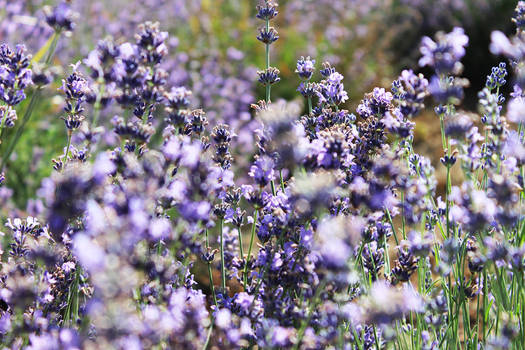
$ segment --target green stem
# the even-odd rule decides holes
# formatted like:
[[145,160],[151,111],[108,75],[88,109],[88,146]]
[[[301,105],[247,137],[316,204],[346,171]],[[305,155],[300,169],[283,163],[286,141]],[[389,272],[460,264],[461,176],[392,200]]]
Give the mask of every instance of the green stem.
[[101,82],[99,92],[97,95],[96,101],[94,105],[94,114],[92,124],[92,129],[96,129],[98,121],[100,115],[101,107],[101,100],[102,100],[105,89],[105,85]]
[[68,129],[67,134],[68,134],[68,138],[66,150],[64,157],[65,157],[64,162],[64,169],[67,164],[68,160],[68,156],[70,148],[72,136],[72,130]]
[[284,194],[285,189],[285,186],[283,177],[282,170],[279,171],[280,175],[280,182],[281,188]]
[[1,149],[3,142],[3,136],[5,128],[4,127],[5,121],[7,118],[8,114],[8,110],[6,110],[4,115],[0,123],[0,149]]
[[222,217],[219,221],[220,246],[221,264],[221,269],[222,287],[224,294],[226,290],[226,275],[225,268],[224,247],[223,226],[224,221]]
[[208,331],[205,343],[204,344],[202,350],[206,350],[208,348],[209,342],[210,341],[213,329],[213,320],[212,318],[212,322]]
[[242,237],[242,233],[240,227],[238,227],[238,231],[239,247],[241,262],[244,258],[243,245]]
[[[216,306],[218,306],[214,284],[213,280],[213,276],[212,272],[211,263],[209,262],[207,262],[208,271],[210,287],[212,291],[213,299]],[[205,237],[206,251],[208,251],[209,245],[208,233],[208,229],[206,227],[205,232]]]
[[310,305],[309,306],[308,313],[306,319],[304,319],[299,330],[297,334],[297,342],[295,345],[294,349],[296,350],[300,349],[300,346],[305,333],[306,329],[312,318],[314,309],[317,307],[318,303],[321,293],[324,288],[326,283],[322,281],[317,288],[316,292]]
[[67,304],[64,316],[64,323],[69,324],[73,324],[78,318],[79,305],[78,294],[78,290],[80,279],[80,267],[78,264],[76,267],[74,280],[69,287]]
[[385,212],[387,216],[387,217],[392,229],[394,238],[396,242],[396,245],[399,245],[399,242],[396,231],[391,215],[388,209],[388,208],[385,207]]
[[244,270],[244,288],[246,291],[247,287],[247,282],[248,278],[247,278],[249,262],[253,245],[255,235],[257,219],[258,217],[258,211],[257,208],[254,212],[254,216],[251,231],[251,235],[249,247]]

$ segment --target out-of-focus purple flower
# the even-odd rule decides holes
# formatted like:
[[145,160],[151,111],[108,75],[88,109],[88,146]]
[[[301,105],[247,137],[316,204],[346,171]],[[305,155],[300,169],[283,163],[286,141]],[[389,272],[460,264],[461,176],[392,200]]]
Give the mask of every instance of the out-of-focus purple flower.
[[58,5],[53,8],[47,7],[45,9],[46,18],[46,22],[57,31],[72,31],[75,27],[74,20],[77,14],[71,9],[71,5],[67,2],[61,1]]
[[458,74],[462,70],[462,66],[460,62],[461,58],[465,55],[465,48],[469,41],[462,28],[456,27],[450,33],[438,32],[435,37],[435,41],[428,37],[423,37],[420,49],[422,56],[418,64],[423,67],[428,65],[436,70],[437,74]]
[[275,179],[275,174],[274,170],[275,164],[273,160],[269,157],[264,155],[258,158],[250,168],[249,176],[252,177],[257,184],[262,187],[266,186],[271,181]]
[[521,165],[525,164],[525,147],[523,144],[522,138],[520,136],[516,131],[509,132],[509,134],[503,147],[503,152],[507,157],[511,157],[515,159],[517,163],[517,165]]
[[450,76],[442,78],[434,75],[431,79],[428,89],[430,93],[437,102],[441,104],[446,104],[450,103],[457,104],[463,99],[464,93],[464,87],[468,86],[468,80]]
[[155,218],[150,222],[149,227],[149,232],[153,239],[162,239],[170,236],[172,229],[169,220],[166,218]]
[[287,347],[293,344],[293,338],[296,332],[297,331],[293,328],[286,328],[279,326],[278,326],[272,330],[271,341],[272,346],[279,347]]
[[318,252],[323,258],[323,263],[330,268],[342,268],[347,265],[348,259],[352,256],[354,247],[356,246],[361,238],[361,234],[364,228],[364,223],[362,219],[358,217],[348,218],[341,216],[328,219],[320,222],[315,238],[315,243],[314,250]]
[[0,318],[0,334],[4,335],[5,334],[10,331],[11,327],[11,316],[8,312],[4,312],[2,316]]
[[491,39],[490,50],[493,54],[498,55],[504,55],[514,60],[520,60],[525,54],[525,48],[522,41],[518,38],[509,39],[503,32],[499,31],[493,31],[491,34]]
[[198,202],[190,202],[184,203],[180,205],[179,210],[181,214],[184,218],[190,222],[204,221],[208,219],[210,215],[211,207],[210,203],[205,201]]
[[390,324],[410,312],[420,312],[424,311],[424,303],[422,299],[414,289],[407,285],[401,288],[397,288],[389,285],[383,281],[378,281],[373,284],[367,299],[365,317],[368,322],[382,324]]
[[525,1],[518,1],[518,2],[514,11],[513,18],[512,16],[512,21],[516,24],[518,32],[520,32],[524,30],[525,26]]
[[522,98],[515,98],[510,100],[507,106],[507,119],[512,122],[517,124],[524,123],[525,123],[525,100]]
[[102,248],[91,240],[87,235],[83,234],[77,234],[74,239],[74,251],[81,264],[91,273],[96,273],[104,269],[106,263],[106,259],[105,254]]

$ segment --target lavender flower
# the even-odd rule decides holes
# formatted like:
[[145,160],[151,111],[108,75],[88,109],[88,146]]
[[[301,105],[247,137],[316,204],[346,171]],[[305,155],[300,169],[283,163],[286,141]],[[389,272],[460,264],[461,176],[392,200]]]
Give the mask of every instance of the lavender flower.
[[280,77],[279,76],[280,72],[277,68],[271,67],[263,71],[258,71],[257,73],[259,76],[258,80],[262,85],[267,86],[272,85],[280,81]]
[[270,183],[270,181],[275,180],[275,175],[274,168],[275,164],[271,158],[267,156],[262,156],[257,159],[251,167],[249,174],[259,186],[263,187]]
[[397,80],[392,83],[392,93],[395,100],[399,103],[402,114],[407,117],[412,117],[418,114],[418,113],[424,106],[423,102],[428,93],[428,81],[424,78],[422,74],[415,75],[412,70],[404,70],[401,74],[398,80]]
[[[321,103],[325,103],[329,105],[339,105],[343,103],[348,99],[348,93],[344,90],[344,86],[342,81],[344,77],[339,73],[334,70],[333,72],[326,76],[326,79],[322,81],[318,84],[318,88],[317,95],[319,98]],[[329,67],[329,63],[324,63],[324,67]],[[330,68],[324,68],[325,71]],[[324,75],[322,70],[321,73]]]
[[25,46],[21,45],[17,45],[15,51],[12,51],[7,44],[2,44],[0,47],[0,100],[11,106],[15,106],[25,99],[26,96],[24,91],[28,86],[32,85],[32,72],[29,67],[31,59],[31,56],[27,55]]
[[301,79],[306,80],[310,80],[312,76],[315,69],[315,60],[313,60],[309,57],[306,58],[302,57],[297,61],[297,67],[295,72],[298,74]]
[[462,70],[462,66],[460,62],[461,58],[465,55],[465,48],[469,41],[462,28],[456,27],[449,33],[439,32],[436,34],[435,41],[428,37],[423,38],[420,49],[422,56],[419,62],[419,66],[430,66],[435,70],[437,74],[457,74]]
[[[278,15],[276,3],[262,0],[254,16],[265,23],[256,38],[265,43],[266,65],[258,74],[266,94],[249,112],[249,105],[255,102],[251,57],[232,47],[222,51],[222,45],[196,36],[189,53],[182,52],[187,34],[196,35],[193,16],[199,15],[205,31],[216,22],[205,2],[145,0],[136,9],[133,1],[109,23],[99,4],[60,2],[55,9],[43,14],[56,31],[48,45],[54,45],[60,32],[73,30],[72,9],[88,12],[56,60],[48,53],[45,66],[33,63],[20,46],[13,52],[5,45],[0,48],[0,120],[2,141],[21,134],[4,129],[14,125],[18,108],[33,110],[55,106],[57,98],[43,90],[54,74],[72,54],[84,57],[85,76],[79,63],[62,83],[68,138],[64,156],[53,161],[54,172],[43,180],[36,196],[23,203],[35,182],[20,176],[20,163],[45,151],[18,152],[0,175],[0,216],[5,217],[0,275],[0,334],[5,348],[125,348],[224,349],[251,348],[342,349],[423,348],[490,347],[519,348],[525,339],[518,326],[522,315],[520,275],[525,271],[523,199],[525,154],[523,142],[523,2],[519,2],[513,19],[519,28],[512,40],[496,31],[492,48],[511,60],[492,69],[479,96],[479,115],[459,107],[467,82],[458,76],[468,40],[461,28],[423,40],[421,64],[436,70],[430,79],[405,69],[389,90],[376,86],[350,111],[342,108],[349,98],[342,74],[326,62],[320,70],[320,81],[314,81],[315,59],[300,57],[295,67],[301,83],[298,90],[308,102],[305,115],[301,101],[271,100],[271,86],[290,74],[270,66],[270,46],[279,36],[269,23]],[[284,5],[288,35],[298,30],[315,49],[330,57],[332,41],[358,43],[366,28],[349,31],[348,22],[371,14],[373,4],[355,6],[352,1],[290,2]],[[433,108],[440,118],[446,182],[441,190],[432,161],[414,150],[424,149],[414,117],[423,110],[429,93],[439,104]],[[28,38],[19,21],[32,22],[35,37],[42,27],[24,2],[0,2],[7,14],[0,33]],[[165,22],[175,12],[181,41],[166,34],[174,28],[142,20],[156,18]],[[317,47],[311,27],[326,19],[324,47]],[[81,36],[88,25],[96,37],[105,32],[115,35],[87,48],[88,38]],[[222,20],[221,28],[243,42],[241,26]],[[507,67],[513,68],[514,90],[507,101],[504,88],[508,76]],[[38,87],[28,105],[19,106],[32,79]],[[353,88],[360,89],[357,70],[351,69]],[[306,22],[293,16],[306,11],[311,15]],[[120,36],[134,32],[141,22],[131,42]],[[39,133],[22,134],[26,141]],[[31,165],[31,176],[41,172]],[[22,180],[28,191],[18,191]],[[340,67],[345,62],[329,57]],[[499,320],[493,328],[488,320]]]
[[63,108],[67,115],[63,118],[67,128],[70,130],[78,129],[85,117],[83,115],[84,109],[82,105],[86,99],[86,96],[89,92],[88,82],[81,73],[77,71],[77,66],[75,65],[72,73],[68,78],[62,81],[62,89],[66,96],[66,106]]
[[71,5],[67,2],[61,1],[58,5],[52,8],[47,7],[45,8],[46,16],[46,22],[57,31],[62,31],[60,30],[68,31],[72,31],[75,27],[74,19],[76,15],[74,11],[71,9]]

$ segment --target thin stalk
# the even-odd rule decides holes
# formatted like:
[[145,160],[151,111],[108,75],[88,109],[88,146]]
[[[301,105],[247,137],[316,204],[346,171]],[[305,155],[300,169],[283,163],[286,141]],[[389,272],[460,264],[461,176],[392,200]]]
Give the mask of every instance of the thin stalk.
[[8,111],[6,110],[5,114],[0,123],[0,148],[2,145],[2,140],[4,129],[5,120],[7,119],[7,114]]
[[[270,45],[268,42],[266,45],[266,69],[268,70],[270,67]],[[268,84],[266,86],[266,103],[269,103],[271,98],[271,86],[272,85]],[[270,22],[268,18],[266,21],[266,29],[268,33],[269,31],[270,26],[269,22]]]
[[68,160],[68,156],[70,148],[72,136],[72,130],[68,129],[67,133],[68,137],[67,145],[65,155],[64,165],[64,169],[67,164]]
[[76,266],[74,281],[72,283],[69,287],[67,304],[64,316],[64,320],[67,324],[71,324],[78,319],[79,304],[78,297],[78,289],[80,278],[80,266]]
[[[270,45],[268,42],[266,45],[265,43],[266,53],[266,69],[267,71],[270,67]],[[266,93],[265,100],[267,104],[270,103],[271,97],[271,86],[272,85],[268,84],[265,87]],[[272,193],[275,197],[276,194],[274,180],[271,180],[270,184],[271,184]],[[269,31],[270,26],[270,22],[268,18],[266,21],[266,30]]]
[[244,259],[243,244],[242,237],[242,233],[240,227],[238,227],[237,232],[238,230],[239,247],[239,249],[241,261]]
[[402,229],[402,236],[405,241],[406,239],[406,225],[404,200],[404,191],[401,191],[400,196],[401,194],[401,201],[403,205],[402,206],[401,211]]
[[204,344],[202,350],[206,350],[208,348],[209,342],[211,338],[211,336],[213,329],[213,320],[212,318],[212,322],[208,331],[205,343]]
[[482,325],[483,341],[485,344],[486,340],[486,331],[485,333],[486,327],[486,316],[488,316],[487,303],[487,274],[486,269],[487,268],[483,269],[483,312]]
[[307,327],[310,322],[313,315],[313,310],[317,307],[320,296],[323,289],[324,289],[325,283],[323,280],[319,285],[313,298],[312,302],[309,306],[308,313],[306,319],[304,319],[299,330],[297,334],[297,341],[295,345],[294,349],[297,350],[299,349],[303,338]]
[[105,84],[101,83],[100,85],[100,89],[95,102],[94,107],[94,114],[92,124],[92,129],[96,129],[98,121],[100,115],[101,107],[101,102],[105,89]]
[[251,235],[249,247],[247,256],[243,275],[244,275],[244,288],[246,291],[247,287],[247,278],[249,262],[253,245],[256,228],[256,226],[258,215],[258,210],[256,209],[254,213],[254,216],[251,231]]
[[395,226],[392,219],[391,215],[388,209],[389,208],[385,208],[385,212],[387,216],[387,217],[392,229],[394,238],[396,242],[396,245],[399,245],[399,242],[396,231]]
[[223,226],[224,220],[222,217],[219,221],[220,246],[221,264],[221,268],[222,288],[224,293],[226,289],[226,279],[225,264],[224,251],[224,247]]
[[449,237],[450,233],[450,220],[449,216],[450,208],[450,199],[449,201],[450,193],[450,189],[449,191],[451,179],[450,174],[450,165],[447,164],[447,175],[446,194],[446,225],[447,237]]
[[[213,280],[213,276],[212,272],[211,263],[209,262],[207,262],[208,271],[210,287],[212,291],[213,299],[216,306],[218,306],[214,284]],[[206,250],[208,250],[209,246],[208,230],[206,227],[205,232],[205,238]]]
[[385,234],[383,237],[383,243],[385,254],[385,265],[387,273],[390,274],[390,260],[389,256],[387,238]]
[[377,350],[378,350],[382,349],[380,347],[378,336],[377,330],[375,324],[371,325],[373,326],[374,333],[375,343]]

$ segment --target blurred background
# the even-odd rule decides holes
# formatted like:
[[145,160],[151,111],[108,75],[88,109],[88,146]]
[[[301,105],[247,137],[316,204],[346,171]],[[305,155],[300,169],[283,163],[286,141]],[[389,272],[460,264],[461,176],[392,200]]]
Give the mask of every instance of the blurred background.
[[[84,58],[95,47],[98,40],[110,36],[118,42],[132,40],[138,24],[145,21],[158,21],[162,30],[170,32],[169,57],[164,67],[169,73],[169,85],[183,85],[193,90],[192,106],[205,109],[211,124],[223,120],[235,127],[241,121],[248,121],[253,118],[249,105],[262,97],[264,92],[256,84],[256,69],[264,66],[264,46],[255,39],[260,22],[255,19],[257,0],[94,0],[86,1],[72,0],[71,5],[78,14],[75,31],[61,39],[54,62],[56,76],[55,84],[44,91],[47,96],[38,106],[8,166],[10,175],[0,195],[0,205],[8,195],[18,207],[25,207],[29,198],[34,197],[42,179],[52,172],[51,159],[61,154],[65,145],[66,133],[63,122],[59,119],[63,101],[59,90],[60,80],[69,73],[68,65]],[[465,108],[475,112],[477,108],[477,94],[484,86],[486,74],[502,59],[489,54],[490,33],[496,29],[510,34],[514,29],[510,20],[516,0],[282,0],[278,3],[280,13],[275,23],[281,39],[272,47],[272,64],[281,70],[281,81],[272,91],[272,96],[292,100],[300,97],[296,90],[300,79],[294,74],[296,58],[308,55],[316,59],[318,68],[323,61],[330,61],[345,77],[345,85],[350,97],[347,108],[352,111],[365,93],[375,86],[389,87],[402,69],[409,68],[429,74],[417,66],[420,38],[440,30],[449,31],[455,26],[462,26],[471,39],[463,62],[465,67],[463,75],[470,80],[470,87],[466,91]],[[42,47],[52,33],[44,22],[43,6],[55,5],[56,1],[34,0],[0,0],[0,41],[11,44],[24,43],[33,55]],[[430,109],[417,118],[415,145],[420,152],[437,159],[440,148],[437,118]],[[112,115],[110,108],[102,114],[107,124]],[[18,112],[20,117],[26,107],[23,103]]]

